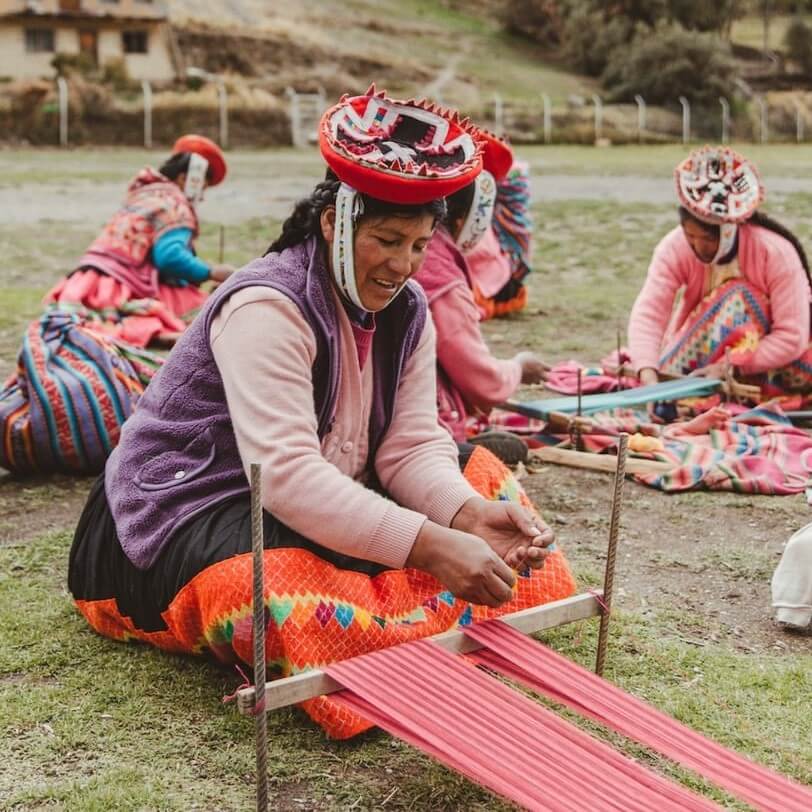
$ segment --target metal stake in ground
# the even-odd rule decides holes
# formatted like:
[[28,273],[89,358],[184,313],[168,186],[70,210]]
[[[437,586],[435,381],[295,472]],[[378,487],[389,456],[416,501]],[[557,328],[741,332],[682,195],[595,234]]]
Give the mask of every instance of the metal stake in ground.
[[618,325],[617,330],[617,387],[619,392],[624,388],[622,380],[623,370],[623,366],[621,354],[621,330]]
[[608,640],[608,632],[611,608],[619,528],[629,435],[625,433],[620,433],[619,438],[613,497],[609,533],[609,541],[605,571],[604,586],[595,671],[597,675],[602,676]]
[[583,440],[581,431],[582,403],[582,369],[579,367],[577,374],[577,404],[576,419],[573,425],[573,431],[576,450],[583,451]]
[[257,790],[256,805],[257,812],[268,812],[267,730],[267,718],[265,708],[265,690],[266,680],[265,657],[264,556],[264,535],[261,496],[261,466],[253,462],[250,467],[253,582],[253,639],[255,700],[254,715],[255,713]]

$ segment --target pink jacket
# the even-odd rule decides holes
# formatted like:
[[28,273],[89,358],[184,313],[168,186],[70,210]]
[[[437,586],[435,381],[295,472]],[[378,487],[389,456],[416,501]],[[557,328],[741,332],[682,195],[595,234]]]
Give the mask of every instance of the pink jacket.
[[[394,567],[402,567],[426,518],[447,527],[465,501],[477,495],[460,473],[456,448],[437,421],[435,379],[434,331],[429,318],[417,348],[408,361],[400,385],[393,420],[370,467],[367,447],[374,364],[369,361],[360,369],[351,323],[339,304],[341,375],[333,427],[320,443],[313,401],[312,365],[316,356],[316,338],[296,305],[282,293],[266,287],[248,287],[231,296],[213,321],[209,339],[221,375],[241,459],[258,462],[272,475],[263,477],[263,507],[292,529],[319,544],[342,553]],[[391,500],[364,486],[371,467]]]
[[466,415],[478,412],[487,413],[490,409],[512,395],[520,385],[522,372],[520,364],[513,359],[499,360],[493,356],[482,338],[479,325],[479,313],[472,293],[469,269],[465,259],[446,230],[439,227],[430,243],[422,266],[415,278],[425,290],[437,332],[438,406],[440,420],[458,442],[465,441]]
[[[770,303],[771,331],[762,338],[753,354],[751,363],[741,368],[746,375],[782,367],[799,357],[808,346],[810,326],[810,291],[805,272],[795,249],[785,238],[763,227],[745,224],[738,229],[738,263],[743,280],[765,295]],[[675,329],[679,329],[702,298],[706,266],[697,258],[679,225],[662,239],[655,250],[644,285],[633,306],[628,327],[629,349],[635,368],[657,367],[678,291],[683,288],[683,298],[673,322]]]

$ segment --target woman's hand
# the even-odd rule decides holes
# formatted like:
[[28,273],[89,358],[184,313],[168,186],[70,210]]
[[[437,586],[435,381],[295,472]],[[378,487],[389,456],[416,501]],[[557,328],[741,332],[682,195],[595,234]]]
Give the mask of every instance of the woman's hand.
[[417,537],[406,563],[406,567],[413,567],[430,573],[458,598],[476,604],[495,608],[510,600],[515,579],[513,572],[482,539],[456,529],[442,527],[430,521],[426,521]]
[[655,384],[659,382],[659,376],[657,370],[651,367],[645,367],[647,368],[640,369],[638,373],[638,378],[641,386],[646,386]]
[[690,377],[701,377],[714,378],[725,381],[730,367],[727,360],[716,362],[701,368],[697,369],[690,373]]
[[453,519],[451,527],[474,535],[484,540],[497,555],[514,569],[525,565],[535,569],[541,568],[550,553],[549,547],[554,543],[555,539],[552,529],[522,506],[512,502],[490,501],[477,497],[467,501]]
[[517,354],[514,358],[520,365],[522,370],[522,375],[521,382],[524,384],[537,384],[547,379],[550,368],[541,358],[534,353],[528,351],[524,351]]
[[211,280],[219,284],[227,280],[236,270],[233,266],[226,264],[216,264],[211,267],[209,277]]

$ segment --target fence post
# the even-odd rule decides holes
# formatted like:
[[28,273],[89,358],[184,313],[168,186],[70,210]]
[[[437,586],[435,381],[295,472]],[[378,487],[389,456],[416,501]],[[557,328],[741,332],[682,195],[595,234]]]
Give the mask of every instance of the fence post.
[[727,145],[729,138],[729,126],[730,108],[728,100],[724,97],[718,97],[722,110],[721,142]]
[[551,100],[548,94],[542,92],[541,96],[543,105],[543,131],[544,143],[548,144],[551,143],[552,137],[552,119]]
[[228,96],[224,80],[220,77],[216,77],[219,105],[219,121],[220,145],[223,149],[227,149],[229,140],[228,123]]
[[769,137],[768,130],[768,108],[766,102],[763,97],[758,97],[756,101],[759,107],[760,117],[760,124],[759,131],[760,141],[762,144],[767,142]]
[[592,100],[595,108],[594,117],[595,139],[596,143],[601,137],[602,133],[603,111],[602,98],[597,94],[592,94]]
[[683,127],[682,140],[684,144],[690,143],[691,117],[690,103],[685,96],[680,96],[679,101],[682,107],[682,120]]
[[493,98],[494,100],[494,133],[500,137],[504,135],[504,116],[503,101],[501,96],[499,93],[495,93]]
[[634,99],[638,107],[638,141],[642,143],[645,130],[646,130],[646,104],[644,99],[641,95],[637,94]]
[[148,80],[142,80],[141,84],[143,96],[144,126],[144,147],[149,150],[152,146],[152,91],[151,86]]
[[68,111],[69,107],[68,88],[67,80],[64,77],[60,76],[56,79],[58,91],[59,123],[59,142],[60,146],[64,147],[68,146]]
[[804,129],[803,108],[800,102],[796,99],[794,103],[796,108],[796,140],[798,144],[804,141]]

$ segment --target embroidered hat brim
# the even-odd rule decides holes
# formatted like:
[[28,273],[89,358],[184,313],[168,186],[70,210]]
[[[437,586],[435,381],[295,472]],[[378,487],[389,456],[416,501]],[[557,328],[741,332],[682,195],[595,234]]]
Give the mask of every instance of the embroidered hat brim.
[[478,128],[477,137],[481,141],[483,150],[483,168],[492,175],[497,184],[502,182],[509,172],[514,162],[514,154],[506,140],[482,128]]
[[222,182],[227,174],[227,166],[223,152],[217,144],[204,136],[193,134],[188,134],[179,138],[175,143],[172,149],[173,154],[184,152],[196,153],[208,161],[209,166],[208,181],[208,186],[215,186]]
[[399,101],[389,98],[384,91],[376,91],[374,85],[363,95],[343,98],[323,115],[319,129],[319,144],[324,159],[340,180],[357,191],[386,202],[409,204],[419,204],[445,197],[470,184],[482,170],[482,145],[476,140],[474,127],[455,112],[425,101]]
[[693,215],[702,221],[714,224],[730,223],[738,224],[748,220],[764,200],[765,190],[755,165],[743,156],[728,147],[720,146],[706,146],[693,152],[674,169],[677,194],[681,204]]

